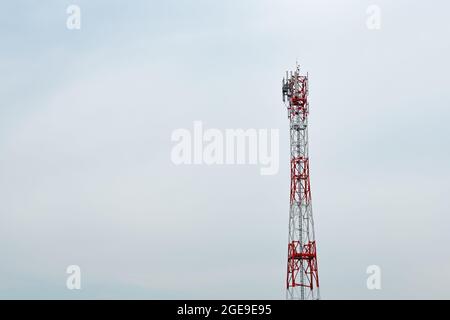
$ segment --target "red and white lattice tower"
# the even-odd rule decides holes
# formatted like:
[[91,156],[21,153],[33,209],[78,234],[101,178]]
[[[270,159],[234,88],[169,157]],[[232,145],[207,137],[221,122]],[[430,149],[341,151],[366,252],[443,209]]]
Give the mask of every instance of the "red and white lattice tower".
[[308,93],[308,75],[301,75],[299,65],[295,71],[287,72],[282,85],[283,100],[287,107],[290,126],[291,179],[290,194],[289,229],[287,269],[286,285],[287,289],[287,299],[315,300],[320,299],[317,256],[311,198],[308,141],[308,116],[309,112]]

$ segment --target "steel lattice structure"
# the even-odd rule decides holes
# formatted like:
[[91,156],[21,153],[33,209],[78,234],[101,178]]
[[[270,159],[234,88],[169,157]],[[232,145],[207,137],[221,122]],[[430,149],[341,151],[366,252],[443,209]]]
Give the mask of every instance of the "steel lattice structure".
[[308,93],[308,75],[301,75],[298,64],[295,71],[287,72],[282,84],[283,101],[287,107],[290,126],[291,179],[290,194],[289,230],[286,288],[287,287],[286,299],[314,300],[320,299],[317,256],[311,198],[309,162],[308,145],[308,116],[309,112]]

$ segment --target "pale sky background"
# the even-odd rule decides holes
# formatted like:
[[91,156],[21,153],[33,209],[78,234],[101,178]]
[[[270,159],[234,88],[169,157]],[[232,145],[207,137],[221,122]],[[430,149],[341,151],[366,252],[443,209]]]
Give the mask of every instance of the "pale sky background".
[[[450,215],[449,209],[450,171],[450,99],[449,82],[450,30],[448,1],[338,1],[334,0],[138,1],[30,1],[2,1],[0,19],[0,298],[47,298],[240,299],[285,299],[289,187],[288,119],[281,98],[280,82],[285,70],[294,67],[296,59],[310,75],[310,135],[311,177],[322,299],[347,299],[450,298]],[[261,177],[258,166],[175,166],[170,159],[172,131],[179,128],[192,129],[194,120],[201,120],[206,128],[280,129],[280,174]],[[66,266],[78,264],[82,271],[82,291],[66,290]],[[374,292],[366,289],[366,266],[378,264],[382,271],[382,289]],[[66,29],[66,7],[72,3],[81,6],[81,30]],[[366,28],[366,9],[371,3],[381,7],[381,29],[376,31]]]

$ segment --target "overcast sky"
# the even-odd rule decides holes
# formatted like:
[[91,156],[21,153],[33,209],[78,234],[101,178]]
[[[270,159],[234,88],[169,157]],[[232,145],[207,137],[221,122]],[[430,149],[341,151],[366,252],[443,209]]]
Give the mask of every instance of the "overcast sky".
[[[310,148],[312,197],[318,247],[321,294],[323,299],[450,298],[450,214],[449,206],[450,174],[450,80],[449,1],[338,1],[334,0],[138,1],[25,1],[2,2],[0,17],[0,298],[214,298],[284,299],[285,287],[289,199],[289,138],[287,113],[282,103],[280,83],[286,69],[292,69],[297,59],[310,76]],[[191,130],[198,119],[207,128],[280,129],[280,171],[276,175],[262,176],[256,165],[192,166],[171,163],[172,131],[181,128]],[[66,288],[67,265],[80,265],[83,289],[71,291]],[[366,289],[366,267],[378,264],[382,273],[382,290]],[[66,29],[67,8],[71,3],[81,6],[81,30]],[[381,8],[381,29],[368,30],[366,8],[373,3]]]

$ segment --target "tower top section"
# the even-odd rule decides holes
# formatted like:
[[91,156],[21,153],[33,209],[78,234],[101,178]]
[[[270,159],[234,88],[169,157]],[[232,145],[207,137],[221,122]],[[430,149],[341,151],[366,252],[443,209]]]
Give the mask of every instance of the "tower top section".
[[308,74],[302,75],[300,71],[300,67],[297,63],[296,69],[290,72],[286,71],[286,74],[282,81],[282,93],[283,101],[287,106],[290,104],[296,104],[295,99],[305,99],[308,94]]
[[309,112],[308,93],[308,74],[302,75],[300,71],[300,67],[297,63],[296,69],[294,71],[286,72],[286,74],[282,81],[282,95],[283,101],[288,110],[288,115],[289,119],[299,116],[304,123],[307,117]]

